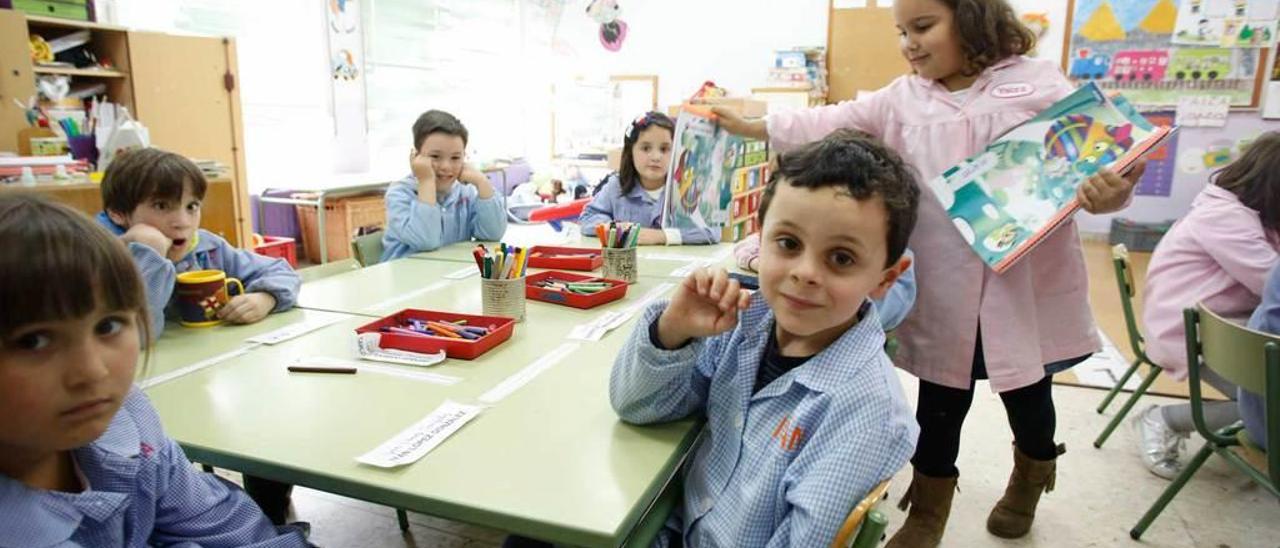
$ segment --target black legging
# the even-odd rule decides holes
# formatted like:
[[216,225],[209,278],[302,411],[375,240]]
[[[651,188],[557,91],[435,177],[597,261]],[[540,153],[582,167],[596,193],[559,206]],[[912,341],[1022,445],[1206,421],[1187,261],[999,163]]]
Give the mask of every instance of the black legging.
[[[987,378],[980,333],[979,331],[973,361],[973,370],[968,390],[957,389],[921,380],[916,416],[921,429],[912,464],[918,472],[931,477],[954,477],[959,473],[955,465],[959,451],[961,428],[972,402],[975,380]],[[1053,460],[1058,454],[1053,440],[1056,428],[1056,416],[1051,393],[1051,376],[1047,375],[1034,384],[1011,391],[1000,393],[1014,437],[1014,443],[1025,455],[1038,460]]]

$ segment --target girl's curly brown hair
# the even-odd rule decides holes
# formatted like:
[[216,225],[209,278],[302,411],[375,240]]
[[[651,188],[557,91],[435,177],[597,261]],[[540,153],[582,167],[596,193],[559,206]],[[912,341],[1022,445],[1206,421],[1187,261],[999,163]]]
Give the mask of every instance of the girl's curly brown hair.
[[1035,48],[1036,37],[1021,21],[1010,5],[1004,0],[937,0],[952,10],[955,29],[959,35],[967,66],[961,72],[966,76],[973,76],[1009,56],[1026,54]]

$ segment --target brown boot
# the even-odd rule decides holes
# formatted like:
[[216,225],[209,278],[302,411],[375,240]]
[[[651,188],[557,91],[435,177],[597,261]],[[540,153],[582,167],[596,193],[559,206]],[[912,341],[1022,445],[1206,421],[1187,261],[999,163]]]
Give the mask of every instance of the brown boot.
[[903,525],[888,541],[886,548],[933,548],[939,545],[944,532],[957,482],[958,476],[943,478],[929,477],[915,470],[911,483],[899,504],[899,509],[906,510],[910,507],[909,515]]
[[[990,533],[999,537],[1010,539],[1020,538],[1028,533],[1034,519],[1036,508],[1041,494],[1054,490],[1056,475],[1056,459],[1044,461],[1033,459],[1014,446],[1014,468],[1004,495],[990,513],[987,523],[987,528]],[[1065,445],[1059,445],[1057,451],[1060,456],[1065,451]]]

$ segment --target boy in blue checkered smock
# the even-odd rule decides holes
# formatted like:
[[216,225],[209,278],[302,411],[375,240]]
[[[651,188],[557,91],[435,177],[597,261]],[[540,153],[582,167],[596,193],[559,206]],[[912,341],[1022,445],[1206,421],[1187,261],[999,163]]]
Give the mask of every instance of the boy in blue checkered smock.
[[721,269],[699,271],[686,278],[669,302],[651,304],[616,361],[609,386],[612,404],[624,422],[650,424],[703,415],[707,431],[685,467],[683,501],[656,544],[660,546],[827,546],[854,505],[878,483],[894,475],[913,454],[918,430],[891,362],[882,349],[885,338],[870,298],[881,298],[911,262],[903,254],[915,221],[919,192],[915,179],[898,155],[865,134],[844,130],[782,156],[766,188],[759,214],[762,224],[759,295],[747,293]]

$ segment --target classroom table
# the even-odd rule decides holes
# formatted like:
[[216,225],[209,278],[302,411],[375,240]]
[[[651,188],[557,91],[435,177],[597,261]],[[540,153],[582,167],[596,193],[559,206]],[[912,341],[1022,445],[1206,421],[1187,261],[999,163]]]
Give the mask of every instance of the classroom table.
[[370,316],[382,316],[380,312],[394,307],[415,295],[432,292],[444,292],[454,285],[464,283],[477,284],[478,276],[457,280],[448,279],[448,275],[476,269],[474,261],[469,265],[447,261],[427,261],[402,258],[354,270],[303,284],[299,294],[298,307],[306,309],[323,310]]
[[184,327],[175,321],[168,322],[163,333],[155,342],[148,354],[139,359],[140,380],[159,376],[205,360],[217,360],[221,357],[251,346],[246,339],[267,333],[300,322],[317,322],[348,317],[348,314],[295,308],[281,313],[272,314],[259,322],[247,325],[222,324],[210,327]]
[[[637,268],[639,277],[652,277],[661,278],[672,277],[672,272],[694,261],[713,261],[731,270],[735,263],[732,251],[733,243],[721,243],[710,245],[667,246],[640,246],[637,251]],[[477,242],[458,242],[432,251],[413,254],[407,257],[414,259],[444,262],[474,264],[473,250]],[[572,244],[557,243],[551,244],[533,244],[600,249],[599,240],[583,238],[580,242]]]
[[[695,419],[642,427],[621,423],[609,404],[607,388],[612,362],[636,323],[634,318],[596,342],[567,341],[564,335],[593,312],[530,301],[527,320],[516,325],[514,337],[473,361],[451,359],[426,369],[381,364],[410,371],[424,371],[461,378],[456,384],[446,385],[366,371],[353,375],[288,373],[285,366],[312,355],[354,360],[353,329],[373,319],[352,317],[285,343],[264,347],[147,390],[170,435],[180,442],[194,461],[382,504],[577,546],[621,546],[684,459],[700,428]],[[390,470],[356,463],[355,458],[391,438],[447,400],[472,404],[478,396],[566,342],[578,346],[567,356],[489,408],[414,464]],[[480,297],[473,277],[445,290],[417,295],[407,304],[456,307],[459,312],[479,311]],[[636,300],[662,280],[642,280],[618,306]],[[352,293],[368,290],[364,280],[342,275],[326,288],[353,284]],[[387,269],[410,269],[427,261],[393,261]]]

